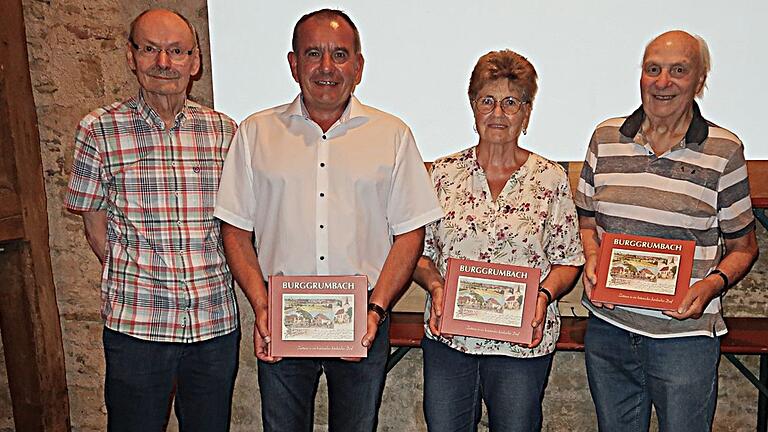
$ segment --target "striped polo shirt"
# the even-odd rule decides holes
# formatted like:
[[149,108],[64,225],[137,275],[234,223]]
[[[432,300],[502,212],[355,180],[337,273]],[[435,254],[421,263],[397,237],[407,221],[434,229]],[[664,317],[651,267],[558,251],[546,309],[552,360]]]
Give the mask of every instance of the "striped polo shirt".
[[[732,133],[709,122],[702,117],[698,105],[694,103],[692,120],[684,139],[663,155],[657,157],[643,135],[641,126],[645,117],[642,106],[628,117],[610,119],[598,125],[592,136],[575,196],[578,215],[595,218],[599,238],[606,232],[695,241],[696,245],[691,284],[705,277],[722,259],[725,239],[738,238],[755,229],[742,142]],[[661,338],[706,335],[721,335],[727,332],[721,312],[720,298],[713,299],[700,319],[677,320],[654,310],[616,306],[614,310],[594,307],[585,296],[582,303],[596,316],[623,329],[647,336]]]

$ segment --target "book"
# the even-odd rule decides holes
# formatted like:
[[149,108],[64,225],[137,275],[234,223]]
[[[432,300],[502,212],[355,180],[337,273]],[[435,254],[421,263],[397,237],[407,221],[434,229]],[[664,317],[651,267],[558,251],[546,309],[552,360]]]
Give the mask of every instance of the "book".
[[530,322],[534,319],[541,271],[536,268],[498,264],[462,259],[449,258],[445,278],[445,287],[443,313],[440,323],[440,331],[453,335],[469,336],[518,343],[531,343],[533,335],[533,329]]
[[269,277],[269,326],[272,340],[269,346],[269,355],[279,357],[367,357],[367,348],[362,345],[362,339],[367,331],[367,292],[368,284],[366,276],[295,276],[273,275]]
[[676,310],[688,292],[696,243],[688,240],[675,240],[651,237],[609,233],[605,233],[602,238],[597,275],[597,282],[592,290],[590,301],[659,310]]

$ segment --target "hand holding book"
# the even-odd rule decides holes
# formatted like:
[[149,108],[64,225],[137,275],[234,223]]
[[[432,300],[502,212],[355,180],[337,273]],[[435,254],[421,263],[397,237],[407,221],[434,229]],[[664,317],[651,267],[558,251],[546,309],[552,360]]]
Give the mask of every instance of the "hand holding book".
[[587,296],[591,301],[592,304],[597,307],[604,307],[608,309],[614,309],[614,304],[599,302],[592,300],[592,292],[598,280],[597,271],[599,264],[599,253],[594,253],[585,256],[585,261],[582,279],[584,290]]
[[431,300],[430,313],[430,317],[428,323],[430,333],[436,336],[451,337],[451,335],[443,334],[440,330],[441,321],[443,314],[443,310],[445,291],[445,280],[441,275],[433,261],[429,257],[422,256],[418,262],[413,275],[414,280],[428,292]]
[[678,307],[677,311],[663,311],[665,315],[681,320],[691,318],[696,319],[700,318],[710,301],[722,293],[721,286],[722,282],[715,278],[705,278],[694,283],[688,291],[685,297]]
[[281,357],[276,357],[269,355],[269,345],[271,342],[271,336],[268,323],[269,319],[269,312],[267,304],[257,304],[254,308],[255,315],[254,320],[253,340],[254,346],[254,353],[259,360],[269,363],[274,363],[281,360]]
[[532,342],[524,345],[528,348],[533,348],[539,345],[543,339],[544,325],[549,304],[549,298],[543,292],[539,292],[536,305],[535,315],[531,323],[533,329]]

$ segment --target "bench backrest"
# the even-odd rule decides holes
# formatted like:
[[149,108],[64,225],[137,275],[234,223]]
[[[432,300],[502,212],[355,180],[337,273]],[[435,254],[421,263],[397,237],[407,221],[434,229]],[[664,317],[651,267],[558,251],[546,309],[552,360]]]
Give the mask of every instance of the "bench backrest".
[[[768,208],[768,160],[749,160],[747,164],[752,201],[753,207],[760,208]],[[583,163],[583,161],[562,162],[562,164],[566,167],[572,190],[576,190]],[[431,162],[426,162],[427,169],[431,168]]]

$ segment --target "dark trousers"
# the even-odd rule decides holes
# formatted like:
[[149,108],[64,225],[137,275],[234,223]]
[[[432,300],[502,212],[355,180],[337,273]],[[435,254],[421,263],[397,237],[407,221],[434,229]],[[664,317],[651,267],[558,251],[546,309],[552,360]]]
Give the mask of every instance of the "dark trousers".
[[175,410],[180,430],[185,432],[204,431],[229,431],[232,396],[238,363],[240,330],[207,341],[192,343],[170,343],[145,341],[105,328],[103,334],[106,365],[105,397],[108,417],[108,431],[113,432],[149,432],[160,431],[165,423],[174,385],[176,385],[175,400]]
[[540,431],[542,426],[542,401],[552,361],[553,354],[529,358],[519,358],[497,355],[474,355],[461,352],[443,343],[425,337],[422,341],[424,365],[424,411],[429,432],[476,432],[481,416],[482,401],[486,403],[490,430],[494,432],[525,432]]
[[720,355],[719,337],[696,336],[660,339],[643,336],[624,330],[598,318],[590,316],[585,337],[585,358],[590,389],[597,413],[599,431],[647,432],[650,428],[651,406],[655,406],[660,432],[702,432],[711,430],[717,399],[718,376],[717,372]]
[[258,376],[261,395],[263,424],[265,432],[309,432],[313,431],[314,409],[314,401],[321,373],[325,373],[328,386],[329,408],[329,432],[357,432],[374,431],[377,425],[379,408],[386,375],[386,363],[389,352],[389,342],[388,338],[389,318],[379,328],[373,345],[368,352],[368,357],[359,362],[350,362],[333,358],[287,358],[273,364],[258,361]]

